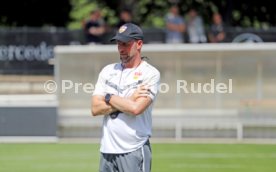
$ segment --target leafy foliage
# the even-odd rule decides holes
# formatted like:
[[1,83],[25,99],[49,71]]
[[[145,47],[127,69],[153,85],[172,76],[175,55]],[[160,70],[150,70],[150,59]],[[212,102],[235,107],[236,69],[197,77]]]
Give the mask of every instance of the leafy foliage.
[[70,1],[72,8],[71,12],[70,13],[71,20],[67,27],[70,29],[80,29],[82,25],[83,22],[88,19],[90,12],[97,9],[101,9],[102,13],[102,14],[109,25],[111,24],[115,24],[118,20],[114,15],[115,11],[111,9],[107,6],[103,6],[105,5],[96,1],[86,0],[70,0]]
[[1,2],[0,11],[0,25],[5,26],[30,26],[34,27],[53,26],[67,27],[71,29],[80,29],[83,21],[87,19],[91,10],[98,8],[102,10],[103,15],[108,25],[113,26],[119,21],[119,13],[123,8],[127,8],[131,10],[134,18],[134,21],[146,27],[164,27],[164,17],[168,9],[171,4],[178,4],[180,8],[180,14],[184,17],[188,10],[192,7],[196,8],[201,16],[202,16],[206,25],[211,24],[211,17],[212,13],[217,11],[221,13],[226,24],[230,26],[235,26],[261,28],[267,28],[276,25],[276,17],[273,6],[270,1],[248,0],[242,0],[238,1],[230,0],[160,0],[127,0],[129,1],[121,0],[57,0],[59,1],[51,0],[46,1],[34,0],[22,0],[18,1],[14,0],[5,1]]

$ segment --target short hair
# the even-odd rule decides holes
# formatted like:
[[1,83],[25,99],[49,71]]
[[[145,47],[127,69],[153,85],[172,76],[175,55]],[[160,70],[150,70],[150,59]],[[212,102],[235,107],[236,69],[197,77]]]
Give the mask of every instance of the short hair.
[[130,14],[131,14],[131,10],[128,8],[124,8],[121,10],[121,14],[122,12],[126,12]]

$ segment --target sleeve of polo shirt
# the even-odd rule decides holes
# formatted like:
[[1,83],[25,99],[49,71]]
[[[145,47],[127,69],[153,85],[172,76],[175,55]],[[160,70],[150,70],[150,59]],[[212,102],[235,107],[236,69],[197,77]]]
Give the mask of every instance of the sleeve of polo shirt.
[[155,71],[151,76],[150,74],[148,78],[146,78],[146,81],[145,79],[144,84],[148,85],[149,87],[150,92],[149,96],[153,101],[157,95],[159,87],[160,81],[160,75],[159,71]]
[[105,89],[106,85],[104,75],[104,68],[100,73],[96,84],[95,87],[95,89],[93,93],[93,96],[96,95],[106,96],[104,95],[106,94]]

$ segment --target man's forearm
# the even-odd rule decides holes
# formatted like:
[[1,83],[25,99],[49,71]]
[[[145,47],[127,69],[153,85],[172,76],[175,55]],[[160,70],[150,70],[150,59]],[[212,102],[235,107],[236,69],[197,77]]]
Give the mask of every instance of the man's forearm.
[[144,99],[151,99],[149,98],[141,98],[139,102],[139,100],[134,100],[130,98],[124,98],[119,96],[113,95],[109,102],[114,108],[119,110],[120,111],[124,112],[128,114],[135,115],[135,116],[141,114],[147,107],[151,102],[151,100],[141,100]]
[[103,115],[107,115],[113,112],[117,111],[117,109],[116,109],[112,106],[108,104],[107,105],[103,98],[95,97],[93,97],[92,100],[92,105],[91,112],[93,116]]

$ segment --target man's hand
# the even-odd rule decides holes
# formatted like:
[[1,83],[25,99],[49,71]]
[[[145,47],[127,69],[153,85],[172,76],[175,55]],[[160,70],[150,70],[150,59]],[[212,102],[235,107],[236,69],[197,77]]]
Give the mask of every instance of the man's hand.
[[138,87],[130,97],[126,98],[114,95],[112,97],[110,100],[110,105],[122,112],[134,115],[135,116],[140,114],[143,113],[146,108],[150,105],[152,101],[150,95],[149,97],[150,91],[148,90],[148,86],[144,85],[142,85]]
[[143,97],[147,97],[150,93],[148,87],[149,86],[144,85],[140,85],[142,86],[139,86],[129,98],[133,101],[136,101],[138,98]]
[[98,36],[103,34],[104,32],[104,27],[92,27],[89,29],[89,33],[93,35],[97,35]]
[[135,115],[138,115],[142,113],[151,103],[151,99],[149,96],[150,92],[147,85],[140,85],[129,98],[124,98],[119,96],[113,95],[109,103],[111,104],[106,104],[103,96],[93,96],[92,99],[92,113],[94,116],[101,115],[105,115],[119,110],[120,111]]

